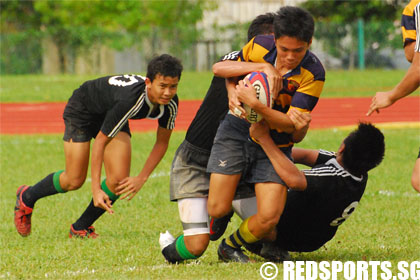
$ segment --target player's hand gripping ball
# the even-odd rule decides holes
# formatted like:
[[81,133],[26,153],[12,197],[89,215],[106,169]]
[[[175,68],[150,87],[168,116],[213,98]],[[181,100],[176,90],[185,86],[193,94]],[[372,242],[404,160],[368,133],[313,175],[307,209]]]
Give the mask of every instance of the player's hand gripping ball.
[[[246,77],[250,82],[256,91],[256,96],[259,101],[263,104],[271,108],[272,108],[273,104],[272,95],[271,97],[267,75],[263,72],[250,72]],[[254,123],[262,120],[264,118],[247,105],[243,104],[242,106],[246,112],[247,116],[246,118],[249,123]]]

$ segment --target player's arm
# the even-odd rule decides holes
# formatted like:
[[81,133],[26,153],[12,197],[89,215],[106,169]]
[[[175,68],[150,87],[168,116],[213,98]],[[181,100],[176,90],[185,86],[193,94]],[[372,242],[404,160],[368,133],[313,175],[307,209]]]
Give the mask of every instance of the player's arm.
[[228,102],[229,110],[236,115],[236,116],[244,119],[246,113],[244,109],[241,105],[241,103],[238,99],[236,91],[236,86],[238,82],[239,78],[237,77],[233,77],[229,78],[226,78],[225,81],[226,88],[228,96]]
[[293,122],[288,115],[276,110],[272,109],[265,105],[260,102],[256,97],[256,92],[254,88],[248,80],[244,79],[239,81],[236,87],[236,92],[239,101],[244,103],[248,105],[265,119],[272,129],[277,129],[283,131],[287,133],[293,133],[296,129]]
[[305,190],[307,186],[307,182],[304,173],[299,170],[285,155],[276,145],[270,136],[269,131],[267,124],[263,121],[256,123],[252,124],[250,128],[250,135],[258,141],[264,150],[273,165],[274,169],[281,178],[287,185],[289,188],[299,190]]
[[112,139],[104,134],[102,131],[99,131],[92,146],[91,165],[91,176],[92,182],[91,186],[94,204],[95,206],[103,209],[107,211],[111,214],[113,213],[111,201],[106,193],[102,190],[100,185],[102,164],[104,157],[104,151],[106,146]]
[[213,72],[215,76],[227,78],[238,77],[243,76],[249,73],[258,71],[263,72],[267,74],[269,83],[270,91],[275,98],[280,90],[282,86],[282,77],[278,70],[274,68],[271,64],[264,62],[253,62],[233,61],[228,60],[224,61],[218,62],[213,65]]
[[309,125],[311,121],[311,117],[310,113],[306,112],[302,112],[295,108],[291,108],[287,114],[294,124],[295,128],[297,128],[292,134],[292,140],[294,143],[298,143],[302,141],[306,135],[309,128]]
[[319,154],[319,150],[306,149],[293,147],[292,150],[292,156],[294,160],[295,163],[303,164],[311,167],[315,166]]
[[419,87],[420,83],[420,52],[414,52],[413,62],[403,78],[391,91],[385,92],[377,92],[375,96],[373,97],[372,102],[368,111],[367,116],[371,115],[375,110],[378,114],[380,109],[385,108],[390,106],[398,100],[412,93]]
[[412,63],[414,55],[415,41],[407,43],[406,44],[404,47],[404,50],[405,56],[408,62]]
[[172,130],[168,129],[158,126],[156,138],[156,141],[141,171],[138,176],[132,177],[127,177],[121,181],[116,189],[116,195],[126,194],[121,198],[123,199],[128,197],[128,200],[131,200],[142,187],[161,160],[165,154],[167,150]]

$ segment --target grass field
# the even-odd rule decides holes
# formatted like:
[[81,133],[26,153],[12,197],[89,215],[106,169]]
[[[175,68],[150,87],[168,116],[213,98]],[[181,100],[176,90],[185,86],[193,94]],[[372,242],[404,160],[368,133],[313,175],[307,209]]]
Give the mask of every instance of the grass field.
[[[166,264],[161,254],[158,242],[159,232],[168,230],[175,236],[182,232],[176,204],[169,202],[169,172],[173,154],[184,138],[185,132],[175,132],[172,138],[169,151],[144,187],[131,202],[119,201],[114,205],[115,215],[106,214],[94,224],[101,238],[94,240],[73,240],[68,238],[69,227],[80,215],[91,200],[90,179],[79,191],[48,197],[37,202],[33,216],[33,230],[31,236],[22,239],[13,226],[13,210],[16,188],[22,184],[34,184],[48,174],[64,167],[62,135],[41,135],[22,136],[0,135],[0,185],[2,196],[0,203],[0,279],[241,279],[262,279],[258,270],[265,261],[255,255],[251,256],[255,263],[247,264],[226,264],[218,261],[216,251],[219,242],[212,242],[207,251],[199,260],[177,265]],[[395,272],[398,260],[413,261],[420,259],[420,195],[414,192],[410,185],[410,175],[417,154],[420,141],[420,131],[415,128],[382,128],[386,138],[386,152],[384,162],[371,173],[365,194],[355,213],[340,227],[335,238],[319,250],[311,253],[292,253],[292,260],[334,261],[385,260],[391,261]],[[84,81],[95,77],[59,76],[1,76],[0,90],[1,102],[29,102],[66,101],[73,90]],[[367,70],[363,72],[329,71],[323,97],[371,96],[374,92],[392,87],[404,75],[404,71]],[[311,130],[299,147],[318,148],[337,150],[341,140],[350,131],[341,129]],[[212,78],[210,73],[187,73],[183,74],[179,90],[182,99],[202,99]],[[139,172],[154,141],[154,133],[134,133],[133,138],[133,151],[132,176]],[[239,220],[235,218],[226,232],[230,232],[239,225]],[[282,265],[278,264],[281,276]]]
[[[0,97],[1,102],[34,102],[67,101],[74,89],[78,88],[84,81],[96,78],[99,76],[53,76],[25,75],[23,76],[2,76],[0,79]],[[367,70],[363,71],[328,71],[322,97],[338,97],[342,96],[353,97],[370,96],[377,91],[381,91],[392,88],[405,74],[404,70]],[[206,93],[212,78],[212,73],[208,72],[183,72],[178,92],[181,100],[198,99],[202,99]]]
[[[160,252],[158,242],[159,232],[168,229],[176,236],[182,232],[176,204],[169,202],[169,171],[173,153],[184,137],[184,133],[176,132],[173,137],[168,153],[146,185],[131,202],[119,201],[114,205],[115,215],[106,214],[94,224],[101,237],[95,240],[72,240],[67,237],[70,224],[78,218],[91,199],[89,181],[81,190],[40,200],[36,205],[33,217],[33,231],[30,237],[23,238],[18,235],[13,224],[13,210],[16,187],[22,184],[33,184],[46,175],[64,167],[61,135],[1,136],[1,174],[0,183],[2,194],[0,202],[1,235],[0,244],[0,279],[174,279],[260,279],[259,270],[264,261],[256,256],[251,256],[257,263],[249,264],[226,264],[218,261],[216,251],[218,242],[211,243],[209,249],[198,261],[177,265],[166,264]],[[419,195],[412,190],[409,180],[419,143],[419,131],[415,129],[383,129],[387,143],[385,159],[381,166],[371,172],[366,192],[357,210],[340,228],[335,238],[318,251],[311,253],[292,253],[293,260],[333,261],[388,260],[395,264],[401,260],[412,261],[420,259],[419,218],[420,210]],[[322,147],[329,150],[337,150],[340,141],[349,130],[312,130],[300,147]],[[153,143],[154,134],[144,133],[133,135],[133,159],[132,174],[136,174],[141,168],[147,153]],[[235,218],[228,231],[239,225],[239,220]]]

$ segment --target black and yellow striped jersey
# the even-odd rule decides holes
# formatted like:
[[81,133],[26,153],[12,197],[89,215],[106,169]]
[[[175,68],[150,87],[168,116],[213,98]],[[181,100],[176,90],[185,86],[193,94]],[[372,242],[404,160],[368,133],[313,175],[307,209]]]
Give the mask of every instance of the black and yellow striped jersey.
[[416,41],[416,24],[415,19],[416,17],[415,8],[419,3],[420,5],[420,0],[411,0],[407,6],[404,9],[402,13],[401,24],[402,33],[403,37],[403,42],[404,46],[409,43],[412,42]]
[[[311,51],[307,51],[300,64],[294,69],[283,75],[283,87],[275,101],[273,108],[286,114],[290,108],[295,108],[303,112],[311,112],[317,103],[323,88],[325,80],[325,69],[320,61]],[[270,35],[260,35],[250,40],[246,46],[239,52],[239,61],[256,62],[267,62],[275,66],[277,54],[277,50],[275,44],[274,36]],[[292,146],[291,135],[280,131],[271,130],[271,135],[278,146],[283,147]]]

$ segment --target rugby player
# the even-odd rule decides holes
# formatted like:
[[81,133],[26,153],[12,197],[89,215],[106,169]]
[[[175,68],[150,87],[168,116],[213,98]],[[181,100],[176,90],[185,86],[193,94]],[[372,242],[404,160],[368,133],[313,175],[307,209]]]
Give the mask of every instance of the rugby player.
[[[305,113],[311,112],[315,106],[321,93],[325,79],[325,71],[319,59],[309,50],[314,32],[314,20],[306,10],[296,7],[287,6],[279,9],[274,18],[274,37],[265,35],[255,37],[239,52],[239,61],[224,61],[216,63],[213,67],[215,75],[230,79],[227,88],[230,95],[229,106],[232,112],[243,111],[239,102],[245,103],[265,118],[271,129],[270,133],[278,147],[290,158],[293,144],[303,139],[309,127],[310,115]],[[221,124],[216,135],[208,165],[207,171],[211,173],[209,194],[207,206],[209,215],[216,218],[222,217],[230,212],[237,185],[241,178],[247,183],[254,184],[259,208],[256,214],[243,221],[238,230],[221,242],[218,251],[219,258],[224,261],[248,262],[249,258],[241,250],[240,246],[254,243],[270,235],[275,234],[275,227],[283,210],[287,194],[287,187],[295,188],[295,186],[286,184],[276,172],[262,148],[254,141],[249,138],[249,123],[233,114],[228,114]],[[256,99],[253,87],[246,86],[241,80],[237,86],[235,82],[248,73],[261,70],[267,74],[270,82],[270,90],[275,99],[273,109],[263,105]],[[298,128],[287,114],[306,118],[306,125]]]
[[[170,200],[178,202],[179,214],[183,229],[183,234],[175,238],[168,232],[161,234],[159,241],[163,255],[168,262],[173,263],[181,262],[187,259],[196,259],[204,253],[209,243],[209,231],[207,207],[207,200],[209,185],[209,175],[206,171],[208,160],[215,135],[220,122],[225,116],[228,110],[228,98],[224,78],[214,76],[205,98],[188,129],[184,140],[176,151],[172,165],[170,177]],[[273,13],[266,13],[255,18],[251,23],[248,29],[248,41],[258,34],[273,34]],[[237,194],[238,198],[250,197],[254,195],[252,187],[243,186]],[[234,51],[224,56],[221,60],[237,60],[239,51]]]
[[[272,163],[277,173],[287,184],[299,186],[300,191],[289,189],[285,208],[276,227],[277,234],[273,243],[259,243],[249,247],[251,251],[271,260],[282,261],[289,259],[287,251],[304,252],[310,252],[318,249],[334,237],[339,226],[352,214],[359,203],[366,187],[368,176],[368,171],[380,164],[383,158],[385,149],[384,137],[380,130],[368,123],[360,123],[357,129],[350,133],[342,142],[336,153],[323,150],[316,150],[297,148],[292,149],[293,164],[284,153],[279,150],[270,135],[266,124],[262,122],[251,125],[250,134],[259,142]],[[240,200],[234,200],[233,205],[235,212],[244,219],[257,212],[257,199],[251,198]],[[223,219],[215,219],[213,222],[217,231],[213,233],[220,237],[225,230],[227,225]],[[299,170],[293,163],[300,163],[313,168],[308,170]],[[282,255],[274,250],[283,250],[283,259],[277,259]]]
[[[132,199],[145,183],[166,152],[178,109],[178,98],[176,94],[183,67],[178,59],[169,55],[163,54],[151,60],[148,65],[146,78],[138,75],[125,75],[109,76],[86,82],[74,91],[65,108],[63,116],[65,127],[64,138],[65,170],[54,172],[50,174],[33,186],[22,185],[17,190],[17,195],[14,220],[17,231],[22,236],[28,236],[31,231],[31,217],[35,203],[40,199],[44,197],[79,189],[85,181],[88,169],[91,139],[95,138],[92,147],[91,165],[92,191],[93,198],[87,208],[77,221],[70,226],[69,237],[83,237],[94,238],[98,236],[92,224],[106,211],[113,214],[112,205],[121,194],[125,194],[122,198]],[[130,177],[131,153],[131,136],[128,119],[144,119],[146,118],[158,120],[156,141],[140,173],[134,177]],[[101,183],[101,175],[102,163],[107,177]]]
[[[387,108],[393,104],[398,100],[414,92],[420,86],[420,0],[412,0],[403,11],[402,18],[402,30],[405,54],[407,59],[411,64],[403,79],[391,90],[386,92],[377,92],[373,98],[369,109],[367,113],[368,116],[375,112],[379,113],[379,109]],[[414,189],[420,192],[420,149],[412,174],[411,183]]]

